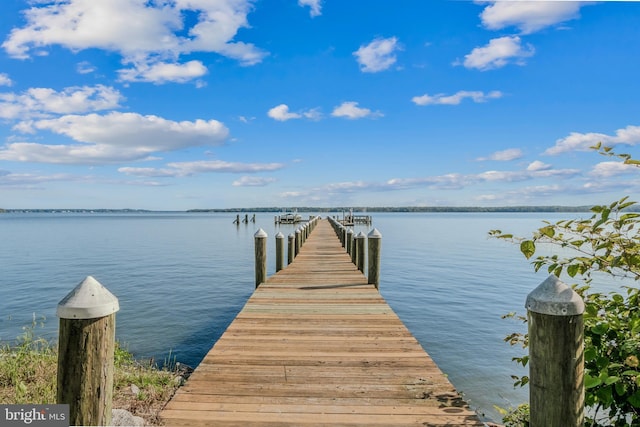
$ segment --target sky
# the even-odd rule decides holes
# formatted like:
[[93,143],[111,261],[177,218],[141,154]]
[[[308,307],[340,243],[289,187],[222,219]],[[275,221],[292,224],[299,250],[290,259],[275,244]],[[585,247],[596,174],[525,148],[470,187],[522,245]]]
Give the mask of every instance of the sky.
[[293,0],[1,0],[0,5],[0,209],[85,208],[180,210],[210,208],[372,206],[495,206],[604,204],[640,192],[640,170],[590,150],[598,141],[640,159],[640,2],[615,1]]

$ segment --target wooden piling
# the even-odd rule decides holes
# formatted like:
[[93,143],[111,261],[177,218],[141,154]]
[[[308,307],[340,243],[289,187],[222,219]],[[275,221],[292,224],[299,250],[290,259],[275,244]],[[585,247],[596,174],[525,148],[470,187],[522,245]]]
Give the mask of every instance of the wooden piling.
[[366,254],[365,250],[366,246],[366,237],[362,231],[355,236],[356,242],[356,256],[355,263],[359,271],[364,272],[365,266]]
[[254,234],[255,246],[255,280],[256,288],[267,279],[267,233],[261,228]]
[[380,257],[381,241],[382,235],[375,227],[368,235],[368,283],[374,285],[379,290],[380,270]]
[[346,252],[350,255],[352,255],[353,251],[353,230],[351,229],[347,229],[346,234]]
[[288,264],[292,263],[295,256],[295,235],[296,234],[292,233],[288,235]]
[[584,327],[583,319],[584,304],[579,295],[555,276],[551,275],[527,297],[526,306],[528,310],[529,342],[530,427],[582,427],[584,423]]
[[90,275],[59,302],[56,315],[60,318],[59,331],[57,380],[57,404],[69,404],[69,425],[110,425],[112,413],[115,337],[115,314],[119,309],[118,299],[92,277]]
[[295,232],[295,250],[294,257],[296,257],[299,253],[302,244],[301,237],[301,231],[298,227]]
[[284,263],[284,257],[283,253],[284,245],[284,237],[283,233],[279,232],[275,235],[276,257],[276,272],[282,270]]

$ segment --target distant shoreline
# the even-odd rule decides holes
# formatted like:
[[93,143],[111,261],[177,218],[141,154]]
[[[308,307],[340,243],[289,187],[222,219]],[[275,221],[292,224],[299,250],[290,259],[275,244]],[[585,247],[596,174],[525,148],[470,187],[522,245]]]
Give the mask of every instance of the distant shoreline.
[[[287,209],[293,209],[300,213],[324,213],[347,212],[351,210],[358,213],[364,212],[371,213],[498,213],[579,213],[590,212],[591,206],[513,206],[483,207],[471,206],[463,207],[441,206],[419,207],[421,206],[396,207],[296,207]],[[86,209],[82,208],[66,209],[0,209],[0,213],[172,213],[281,213],[285,209],[278,207],[254,207],[252,208],[221,208],[193,209],[177,211],[171,211],[136,209]],[[632,211],[640,211],[640,206],[633,206]]]

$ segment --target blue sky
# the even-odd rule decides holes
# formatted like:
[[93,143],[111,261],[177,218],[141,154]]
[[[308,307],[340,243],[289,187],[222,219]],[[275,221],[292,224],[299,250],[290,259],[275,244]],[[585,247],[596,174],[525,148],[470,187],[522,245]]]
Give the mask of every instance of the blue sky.
[[640,3],[563,1],[327,0],[3,0],[0,9],[0,208],[135,208],[161,210],[279,206],[480,206],[597,204],[640,193],[638,171],[588,150],[598,141],[634,155],[640,142]]

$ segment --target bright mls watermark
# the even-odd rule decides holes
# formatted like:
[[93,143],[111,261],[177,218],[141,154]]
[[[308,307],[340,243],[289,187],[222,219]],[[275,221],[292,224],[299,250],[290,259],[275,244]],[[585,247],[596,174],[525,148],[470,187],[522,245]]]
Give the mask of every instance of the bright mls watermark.
[[0,405],[0,426],[22,426],[26,425],[40,427],[69,427],[69,404],[55,404],[49,405],[13,404],[11,405]]

